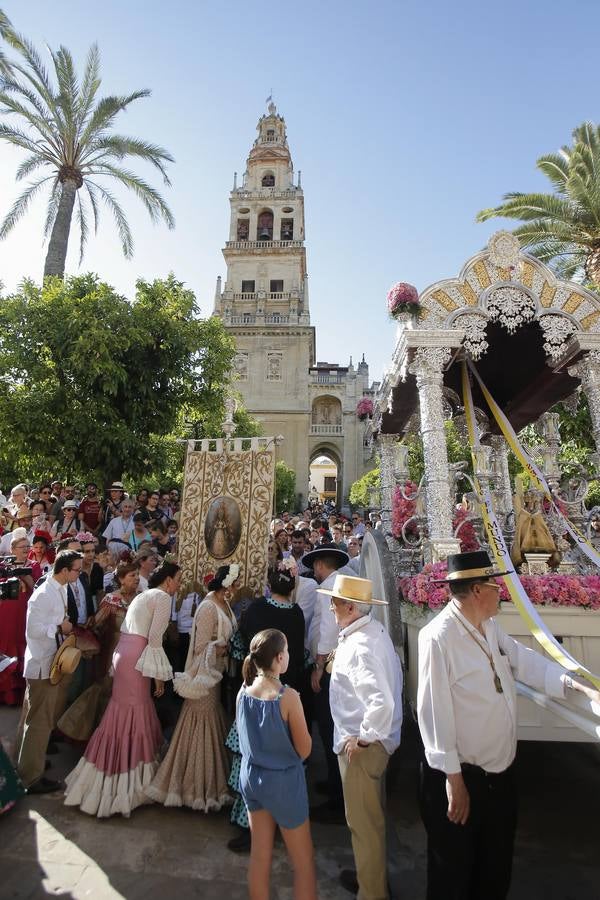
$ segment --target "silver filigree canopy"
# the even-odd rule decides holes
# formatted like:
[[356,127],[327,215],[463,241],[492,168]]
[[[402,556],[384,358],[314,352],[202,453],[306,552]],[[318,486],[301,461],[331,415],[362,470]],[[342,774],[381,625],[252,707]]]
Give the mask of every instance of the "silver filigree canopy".
[[519,260],[520,245],[517,237],[513,234],[505,230],[501,230],[492,235],[488,242],[488,251],[491,262],[496,266],[502,268],[516,268]]
[[510,286],[499,286],[491,290],[487,296],[487,309],[491,319],[498,322],[511,334],[525,323],[534,320],[536,313],[536,303],[529,294],[519,288]]

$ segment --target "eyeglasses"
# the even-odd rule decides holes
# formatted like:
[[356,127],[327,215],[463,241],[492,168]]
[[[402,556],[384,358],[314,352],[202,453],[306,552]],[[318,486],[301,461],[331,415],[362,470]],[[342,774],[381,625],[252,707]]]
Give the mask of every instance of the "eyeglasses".
[[40,491],[40,494],[49,494],[52,492],[49,490],[44,490]]

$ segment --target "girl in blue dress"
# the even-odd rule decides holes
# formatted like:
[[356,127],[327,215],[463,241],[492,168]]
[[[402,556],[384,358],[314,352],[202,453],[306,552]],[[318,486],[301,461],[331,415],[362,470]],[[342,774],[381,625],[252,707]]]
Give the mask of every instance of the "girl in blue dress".
[[298,900],[316,900],[316,880],[313,849],[308,816],[308,798],[303,761],[310,754],[312,741],[308,731],[299,694],[281,683],[279,676],[287,670],[289,657],[286,637],[280,630],[268,629],[256,634],[251,641],[249,654],[243,664],[244,683],[238,695],[236,719],[242,760],[240,774],[240,789],[248,811],[252,838],[248,877],[250,900],[264,900],[268,895],[273,847],[276,827],[280,828],[294,871],[294,897]]

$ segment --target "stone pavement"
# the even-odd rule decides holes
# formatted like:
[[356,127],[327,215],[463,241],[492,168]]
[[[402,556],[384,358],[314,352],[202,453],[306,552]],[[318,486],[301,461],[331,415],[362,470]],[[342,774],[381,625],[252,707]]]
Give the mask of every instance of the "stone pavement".
[[[27,900],[56,896],[97,900],[173,898],[180,900],[238,900],[248,897],[245,884],[248,857],[231,853],[224,845],[232,834],[227,812],[206,815],[188,810],[150,806],[136,810],[129,819],[96,820],[63,805],[60,794],[26,798],[0,821],[0,898]],[[530,742],[519,745],[521,808],[511,900],[597,900],[600,896],[600,823],[600,753],[597,746],[581,744],[548,744]],[[408,721],[403,736],[403,746],[395,758],[388,785],[389,873],[395,900],[423,900],[425,893],[425,838],[416,806],[417,753],[415,727]],[[337,883],[338,871],[353,864],[349,838],[345,827],[316,825],[314,829],[320,900],[344,900],[351,897]],[[281,843],[275,850],[271,900],[289,900],[293,897],[291,872]],[[53,758],[50,776],[62,777],[71,769],[79,754],[71,747],[61,744],[61,753]],[[0,736],[10,740],[16,724],[17,712],[0,706]],[[309,769],[310,780],[323,775],[319,761]]]

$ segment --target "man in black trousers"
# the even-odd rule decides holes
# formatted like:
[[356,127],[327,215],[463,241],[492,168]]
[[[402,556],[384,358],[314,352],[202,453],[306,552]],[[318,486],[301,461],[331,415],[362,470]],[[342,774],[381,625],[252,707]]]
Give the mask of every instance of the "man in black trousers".
[[579,690],[592,699],[600,700],[600,693],[550,660],[507,635],[495,622],[500,586],[494,578],[507,573],[495,570],[486,551],[449,555],[447,581],[452,595],[446,607],[419,633],[419,655],[418,716],[425,757],[421,769],[420,798],[422,815],[428,837],[428,877],[427,900],[504,900],[509,892],[517,814],[515,759],[517,743],[516,679],[550,696],[564,699],[566,690]]

